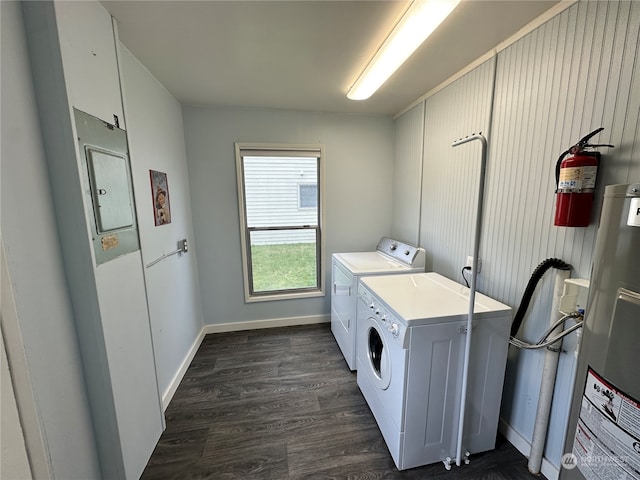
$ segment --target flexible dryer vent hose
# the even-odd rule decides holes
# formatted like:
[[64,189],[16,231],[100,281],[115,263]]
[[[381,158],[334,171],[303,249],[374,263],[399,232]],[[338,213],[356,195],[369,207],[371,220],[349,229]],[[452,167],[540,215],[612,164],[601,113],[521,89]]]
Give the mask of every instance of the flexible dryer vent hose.
[[515,315],[511,328],[511,336],[515,337],[521,325],[536,287],[539,281],[547,270],[551,268],[562,270],[571,270],[572,266],[557,258],[548,258],[539,264],[533,272],[526,287],[519,307]]

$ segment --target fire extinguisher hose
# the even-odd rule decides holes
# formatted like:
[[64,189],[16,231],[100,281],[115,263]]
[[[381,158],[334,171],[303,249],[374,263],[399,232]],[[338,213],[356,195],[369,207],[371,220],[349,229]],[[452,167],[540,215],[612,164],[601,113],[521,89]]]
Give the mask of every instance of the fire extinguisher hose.
[[548,258],[540,263],[534,270],[525,289],[520,305],[514,317],[510,333],[512,337],[515,337],[521,325],[536,287],[538,282],[543,276],[545,272],[551,268],[562,270],[572,270],[572,266],[557,258]]
[[560,175],[561,165],[564,158],[564,157],[570,153],[570,149],[562,153],[556,162],[555,171],[555,179],[556,193],[558,192],[558,188],[560,179]]

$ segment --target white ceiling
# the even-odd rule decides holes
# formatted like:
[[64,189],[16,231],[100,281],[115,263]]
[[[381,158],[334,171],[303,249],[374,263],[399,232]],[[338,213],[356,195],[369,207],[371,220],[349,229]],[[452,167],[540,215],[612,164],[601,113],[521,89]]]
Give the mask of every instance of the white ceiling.
[[193,105],[215,105],[276,108],[315,111],[378,114],[395,114],[494,47],[558,2],[554,0],[464,0],[450,16],[403,66],[367,101],[351,101],[346,98],[347,91],[406,8],[409,2],[396,0],[352,1],[217,1],[118,0],[101,2],[118,21],[119,36],[122,42],[181,103]]

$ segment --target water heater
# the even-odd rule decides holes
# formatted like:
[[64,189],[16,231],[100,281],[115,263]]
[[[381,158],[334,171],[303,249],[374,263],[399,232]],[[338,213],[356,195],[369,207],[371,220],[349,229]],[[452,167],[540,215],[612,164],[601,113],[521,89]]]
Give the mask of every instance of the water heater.
[[640,479],[640,331],[640,183],[628,185],[614,185],[606,187],[594,255],[591,280],[582,340],[577,366],[577,374],[564,453],[561,463],[560,478],[565,480]]

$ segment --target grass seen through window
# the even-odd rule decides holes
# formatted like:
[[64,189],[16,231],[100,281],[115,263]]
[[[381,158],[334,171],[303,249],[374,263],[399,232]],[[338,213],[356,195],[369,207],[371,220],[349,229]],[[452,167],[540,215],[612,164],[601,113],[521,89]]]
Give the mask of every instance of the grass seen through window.
[[254,292],[308,288],[316,287],[316,243],[297,243],[294,244],[251,245],[253,284]]

